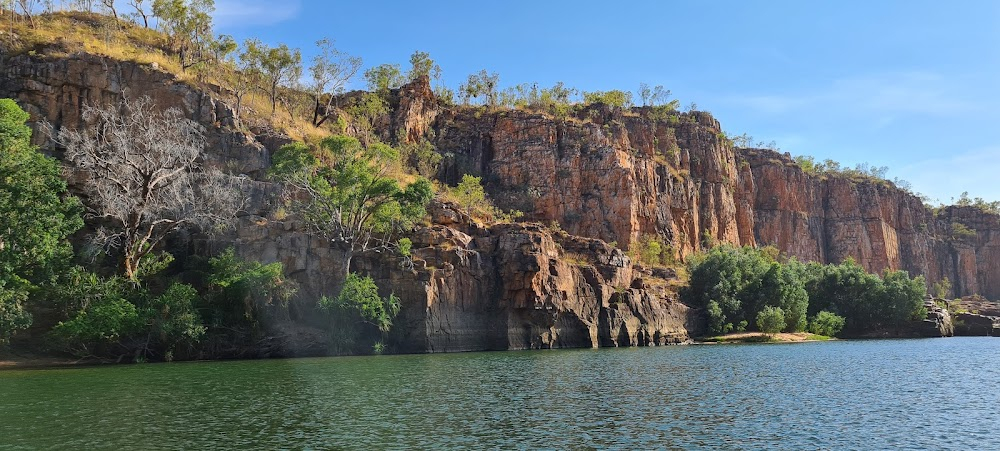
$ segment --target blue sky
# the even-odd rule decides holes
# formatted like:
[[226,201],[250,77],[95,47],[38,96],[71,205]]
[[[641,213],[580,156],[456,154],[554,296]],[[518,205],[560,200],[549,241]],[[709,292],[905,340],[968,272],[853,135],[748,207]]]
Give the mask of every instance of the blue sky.
[[519,0],[498,2],[452,1],[421,2],[397,1],[217,0],[216,30],[242,39],[253,35],[273,44],[281,42],[301,48],[306,62],[312,57],[315,41],[326,36],[336,41],[338,49],[362,57],[367,67],[389,62],[405,66],[413,50],[427,51],[442,66],[444,83],[454,87],[480,68],[497,72],[504,87],[528,81],[547,86],[559,81],[583,90],[637,89],[640,82],[667,87],[684,106],[692,102],[715,115],[729,134],[748,133],[761,141],[775,141],[781,150],[854,165],[861,162],[890,168],[888,175],[911,181],[914,190],[947,204],[963,191],[991,200],[1000,200],[1000,63],[1000,2],[994,1],[758,1],[644,1],[624,2]]

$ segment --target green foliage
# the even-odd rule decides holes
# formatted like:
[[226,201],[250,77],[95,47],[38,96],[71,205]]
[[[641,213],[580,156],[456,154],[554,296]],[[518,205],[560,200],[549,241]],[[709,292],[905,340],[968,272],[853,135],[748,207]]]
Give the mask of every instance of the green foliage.
[[780,332],[785,328],[786,322],[783,310],[779,307],[765,306],[756,316],[756,325],[760,331],[772,335]]
[[[714,300],[710,300],[706,306],[706,312],[708,319],[708,325],[710,333],[719,334],[729,333],[732,328],[732,324],[726,322],[726,316],[718,301]],[[726,330],[727,323],[730,330]]]
[[506,212],[494,206],[488,197],[483,186],[481,177],[464,174],[460,183],[448,190],[448,194],[465,212],[469,217],[501,222],[511,222],[524,215],[521,211],[514,210]]
[[978,235],[976,230],[968,227],[964,224],[957,222],[952,222],[950,225],[951,238],[954,240],[970,241],[976,239]]
[[766,249],[738,248],[723,244],[689,260],[690,284],[681,293],[691,305],[705,308],[710,334],[722,334],[737,328],[741,321],[753,320],[767,307],[780,308],[785,322],[781,330],[791,332],[803,331],[808,327],[807,317],[825,311],[842,316],[848,330],[862,331],[901,327],[910,321],[921,318],[927,313],[923,310],[924,282],[922,277],[911,278],[903,271],[886,271],[882,277],[867,272],[851,260],[838,265],[804,264],[794,260],[783,263],[778,262],[776,253]]
[[661,105],[667,101],[671,95],[670,90],[665,90],[663,86],[659,85],[652,87],[645,83],[640,83],[639,92],[638,90],[639,96],[642,102],[642,106],[654,106]]
[[195,306],[199,299],[198,293],[194,287],[186,284],[173,283],[161,295],[153,298],[146,305],[143,314],[150,335],[159,346],[159,351],[163,356],[172,355],[178,346],[191,346],[199,341],[204,334],[206,329],[203,325]]
[[60,293],[80,296],[63,306],[69,310],[68,319],[57,324],[49,334],[56,348],[81,357],[92,356],[139,355],[146,357],[155,355],[163,358],[172,354],[178,346],[190,347],[203,336],[205,329],[195,308],[198,297],[197,291],[190,285],[174,283],[158,296],[154,296],[145,288],[136,285],[119,276],[103,278],[81,269],[76,269],[69,274],[70,279],[79,285],[61,287]]
[[277,105],[283,93],[282,87],[298,83],[302,70],[301,53],[299,49],[292,49],[285,44],[281,44],[275,47],[271,47],[256,39],[246,41],[247,48],[242,56],[251,60],[247,64],[254,68],[260,87],[269,97],[271,105],[271,118],[275,115]]
[[412,253],[412,240],[404,237],[405,238],[400,238],[397,242],[397,249],[400,254],[404,257],[410,257]]
[[355,120],[355,124],[358,128],[359,133],[368,141],[373,141],[372,135],[373,135],[376,121],[381,117],[387,115],[389,111],[389,106],[383,96],[373,93],[363,93],[358,100],[346,108],[346,112],[352,116]]
[[160,27],[170,36],[172,45],[179,55],[183,69],[206,62],[206,57],[213,54],[212,15],[215,9],[214,0],[152,0],[152,13],[159,18]]
[[98,298],[84,310],[80,311],[68,321],[60,322],[53,330],[54,337],[68,350],[80,356],[89,356],[103,345],[119,345],[124,347],[120,340],[140,333],[142,326],[142,321],[135,305],[127,300],[120,297]]
[[564,118],[568,116],[572,109],[571,97],[579,92],[574,88],[566,87],[563,82],[557,82],[552,88],[539,88],[538,83],[523,83],[506,89],[500,93],[499,103],[506,106],[520,108],[528,108],[546,112],[558,118]]
[[819,311],[812,319],[809,323],[809,332],[819,335],[830,337],[836,336],[844,327],[846,322],[845,318],[828,311]]
[[499,76],[495,73],[490,73],[483,69],[479,73],[470,75],[465,83],[460,86],[458,91],[463,103],[467,105],[474,99],[481,100],[483,104],[492,107],[498,105],[498,90]]
[[632,243],[629,253],[632,258],[650,266],[671,266],[676,264],[676,259],[674,249],[668,244],[664,242],[655,235],[644,235]]
[[631,107],[633,105],[631,92],[619,90],[611,90],[607,91],[603,91],[583,92],[583,102],[586,104],[596,104],[598,103],[621,108]]
[[137,287],[121,276],[103,278],[80,267],[74,267],[61,276],[59,282],[49,289],[47,294],[68,319],[58,323],[49,334],[53,345],[58,349],[79,356],[87,356],[128,353],[130,349],[125,340],[138,336],[142,332],[143,324],[139,309],[130,299],[137,299],[139,294]]
[[403,162],[415,170],[419,174],[430,179],[436,175],[443,157],[427,139],[421,139],[419,142],[403,144],[400,148],[400,152]]
[[[867,163],[860,163],[852,167],[843,166],[838,162],[828,159],[821,162],[810,156],[799,155],[792,158],[795,162],[805,173],[813,175],[833,175],[850,178],[859,181],[874,181],[880,183],[891,183],[898,188],[911,193],[911,185],[907,182],[897,178],[891,181],[887,179],[888,166],[872,166]],[[767,148],[760,143],[756,143],[757,147]]]
[[987,201],[979,197],[973,199],[969,197],[969,193],[964,191],[956,202],[956,205],[961,206],[970,207],[968,206],[974,207],[986,213],[995,214],[1000,214],[1000,201]]
[[401,189],[397,181],[389,176],[390,169],[398,163],[399,155],[396,150],[380,142],[365,147],[355,138],[335,135],[321,141],[315,151],[300,143],[283,146],[274,156],[271,176],[292,186],[298,194],[291,196],[291,202],[295,210],[319,233],[342,245],[351,252],[365,250],[371,245],[385,245],[384,237],[395,231],[412,227],[413,223],[425,215],[424,207],[433,195],[430,183],[423,177]]
[[26,304],[39,286],[49,283],[72,256],[72,249],[67,240],[68,236],[84,225],[80,215],[82,209],[78,200],[68,195],[66,185],[60,175],[60,167],[56,161],[41,154],[30,143],[31,130],[26,124],[28,115],[9,99],[0,99],[0,344],[4,343],[17,331],[30,326],[31,320]]
[[487,198],[485,190],[481,182],[482,178],[466,174],[462,176],[462,181],[450,190],[451,193],[460,207],[464,209],[467,215],[472,216],[473,212],[487,210],[492,208],[492,204]]
[[435,80],[440,79],[441,73],[441,68],[430,57],[428,53],[420,51],[415,51],[410,57],[411,68],[406,78],[413,80],[425,76]]
[[393,320],[400,310],[399,300],[393,293],[384,298],[378,295],[378,288],[371,277],[350,273],[344,283],[339,295],[335,298],[322,297],[318,304],[324,310],[338,310],[342,312],[350,312],[356,314],[361,321],[374,327],[382,333],[389,332]]
[[455,91],[443,85],[439,85],[433,89],[435,96],[439,102],[443,105],[448,106],[452,106],[456,104],[455,95]]
[[759,302],[763,276],[771,269],[772,261],[763,253],[751,247],[737,248],[729,246],[718,246],[705,253],[689,260],[690,281],[689,286],[684,289],[683,294],[691,304],[700,307],[707,306],[714,301],[719,307],[714,323],[710,315],[710,332],[714,334],[730,333],[741,320],[753,320],[760,307]]
[[949,278],[945,277],[932,285],[932,291],[935,298],[943,299],[949,297],[952,291],[952,284]]
[[369,90],[383,97],[387,96],[390,90],[399,88],[406,80],[402,73],[398,64],[384,64],[370,68],[364,72],[364,77],[368,85]]
[[853,260],[849,259],[838,265],[820,265],[813,263],[801,266],[802,274],[809,296],[809,311],[811,315],[826,310],[845,317],[845,328],[854,331],[864,331],[900,327],[911,321],[922,318],[927,314],[922,304],[927,291],[923,277],[910,278],[905,271],[885,271],[881,277],[868,273]]
[[238,257],[233,249],[230,248],[217,256],[209,259],[208,271],[205,283],[207,291],[205,298],[206,304],[206,320],[209,325],[232,327],[244,324],[257,332],[263,308],[273,306],[284,306],[296,291],[295,285],[284,276],[283,266],[279,261],[265,265],[259,262],[247,260]]
[[32,323],[32,317],[26,310],[25,305],[28,299],[28,294],[26,290],[20,289],[11,289],[7,287],[2,287],[6,289],[0,292],[0,343],[5,342],[16,332],[28,328]]

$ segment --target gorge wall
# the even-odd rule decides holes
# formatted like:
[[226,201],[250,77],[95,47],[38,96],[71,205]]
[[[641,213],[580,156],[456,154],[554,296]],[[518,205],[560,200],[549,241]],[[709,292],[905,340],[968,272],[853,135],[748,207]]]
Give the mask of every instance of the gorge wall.
[[[701,111],[657,118],[651,109],[622,110],[595,104],[562,119],[531,111],[441,106],[423,79],[395,91],[390,114],[379,121],[382,135],[408,141],[429,140],[444,157],[438,178],[453,185],[464,173],[483,176],[488,191],[501,207],[521,210],[532,223],[479,225],[440,200],[431,204],[431,225],[415,230],[413,267],[394,256],[375,254],[355,258],[354,269],[374,276],[381,290],[398,294],[404,305],[392,337],[397,349],[410,352],[661,344],[681,342],[700,332],[697,314],[678,300],[676,276],[668,270],[639,268],[622,250],[644,235],[660,236],[682,260],[711,242],[773,246],[800,259],[831,263],[851,256],[871,272],[891,267],[925,275],[930,283],[947,276],[954,284],[955,295],[977,294],[1000,299],[1000,218],[971,207],[948,207],[937,213],[925,207],[919,199],[884,182],[805,174],[788,156],[765,150],[732,148],[714,117]],[[117,100],[125,93],[148,95],[161,107],[177,107],[206,127],[210,143],[204,163],[252,178],[236,232],[224,237],[180,236],[174,244],[177,254],[235,246],[240,254],[266,262],[281,261],[292,278],[300,283],[300,315],[307,315],[309,303],[328,291],[334,260],[327,243],[302,231],[300,225],[275,215],[274,186],[264,178],[272,153],[287,139],[262,133],[234,119],[224,89],[196,87],[154,67],[84,54],[63,56],[25,55],[0,57],[0,97],[12,97],[38,121],[46,120],[57,127],[80,127],[83,106]],[[975,230],[974,236],[955,234],[953,223]],[[305,347],[288,335],[288,355]],[[59,156],[38,133],[35,141]]]

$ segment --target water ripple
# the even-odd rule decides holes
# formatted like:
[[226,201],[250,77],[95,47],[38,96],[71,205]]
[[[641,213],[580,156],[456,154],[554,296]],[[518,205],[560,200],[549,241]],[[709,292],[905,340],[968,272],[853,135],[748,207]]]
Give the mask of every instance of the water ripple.
[[194,363],[0,372],[0,449],[597,449],[1000,449],[996,428],[1000,423],[1000,339],[958,338],[954,339],[855,341],[787,345],[729,345],[600,350],[579,350]]

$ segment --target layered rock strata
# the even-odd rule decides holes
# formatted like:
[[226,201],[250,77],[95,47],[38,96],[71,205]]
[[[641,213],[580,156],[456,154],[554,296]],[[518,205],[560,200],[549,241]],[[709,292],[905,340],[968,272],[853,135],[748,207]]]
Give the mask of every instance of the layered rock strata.
[[[1000,299],[1000,218],[971,207],[949,207],[937,212],[927,209],[918,198],[881,181],[805,173],[787,154],[755,149],[734,149],[714,118],[703,112],[663,115],[650,108],[624,110],[594,105],[560,118],[534,111],[440,106],[424,78],[393,93],[391,113],[378,122],[383,136],[410,142],[428,139],[444,157],[437,178],[454,184],[464,174],[483,175],[489,193],[502,207],[523,210],[529,220],[555,227],[526,224],[476,225],[444,204],[437,204],[432,226],[415,231],[413,267],[391,256],[372,255],[355,258],[354,269],[374,275],[383,291],[399,294],[405,304],[393,340],[407,352],[658,344],[683,341],[696,332],[697,314],[677,300],[673,274],[637,270],[621,250],[646,234],[658,237],[682,259],[710,244],[770,245],[801,259],[830,263],[852,257],[870,271],[901,269],[926,276],[929,284],[946,277],[953,281],[955,295],[976,293]],[[324,241],[300,232],[293,223],[277,221],[270,203],[276,189],[264,177],[273,151],[286,139],[252,132],[235,118],[220,88],[199,89],[151,66],[82,54],[57,57],[23,55],[4,58],[0,78],[0,97],[14,97],[38,121],[46,120],[58,127],[80,127],[84,105],[118,100],[123,95],[149,95],[160,107],[177,107],[206,127],[209,145],[205,163],[256,179],[248,193],[249,204],[236,234],[210,246],[234,244],[243,255],[267,262],[280,260],[302,287],[300,298],[306,303],[327,292],[334,262]]]

